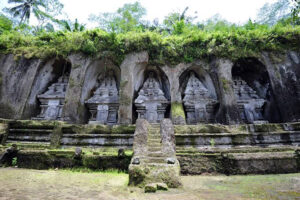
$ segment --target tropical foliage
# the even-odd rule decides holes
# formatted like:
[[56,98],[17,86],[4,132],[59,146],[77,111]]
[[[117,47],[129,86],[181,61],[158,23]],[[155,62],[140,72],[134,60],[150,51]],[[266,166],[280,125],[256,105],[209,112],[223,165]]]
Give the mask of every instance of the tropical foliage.
[[142,18],[146,13],[146,9],[138,2],[136,2],[132,4],[126,4],[122,7],[117,10],[117,12],[113,13],[101,13],[97,15],[91,15],[89,19],[92,23],[93,22],[97,23],[100,28],[109,32],[116,32],[118,33],[132,31],[137,29],[137,28],[142,26]]
[[99,28],[89,30],[85,30],[83,25],[76,20],[72,22],[68,20],[57,20],[53,18],[60,30],[56,32],[51,24],[47,29],[47,24],[39,28],[35,27],[34,31],[30,30],[30,25],[24,25],[23,27],[13,26],[11,21],[4,16],[0,16],[0,53],[13,53],[16,58],[23,56],[27,58],[45,58],[59,56],[65,57],[73,53],[80,53],[90,56],[105,57],[109,58],[118,64],[121,63],[125,55],[132,52],[145,51],[149,53],[151,63],[159,65],[167,64],[172,65],[182,62],[190,62],[196,59],[211,59],[215,57],[229,58],[234,60],[243,57],[257,57],[264,51],[281,52],[287,49],[300,51],[300,27],[297,22],[299,21],[299,5],[298,0],[293,0],[295,4],[291,5],[288,16],[283,18],[276,18],[276,23],[260,23],[250,20],[244,25],[238,25],[232,24],[224,20],[219,16],[215,16],[205,22],[199,23],[194,23],[195,15],[188,15],[188,7],[181,12],[172,13],[167,16],[163,24],[155,23],[148,25],[142,18],[146,12],[144,8],[138,3],[126,4],[115,13],[108,13],[106,17],[102,14],[92,20],[98,23]]

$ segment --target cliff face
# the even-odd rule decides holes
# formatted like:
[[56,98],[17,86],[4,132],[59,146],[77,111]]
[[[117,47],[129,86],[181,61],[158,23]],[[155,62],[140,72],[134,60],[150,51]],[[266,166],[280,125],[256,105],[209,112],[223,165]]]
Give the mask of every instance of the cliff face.
[[259,58],[249,58],[241,59],[236,62],[224,59],[216,59],[208,63],[201,61],[190,63],[182,63],[175,66],[152,66],[148,64],[149,56],[147,52],[140,52],[127,55],[119,67],[109,60],[103,59],[89,58],[79,54],[72,54],[66,59],[61,58],[46,60],[22,58],[16,61],[12,55],[0,55],[0,118],[19,119],[29,119],[36,116],[40,111],[37,95],[44,93],[50,85],[56,81],[63,74],[65,63],[70,64],[70,74],[69,83],[66,89],[65,103],[62,112],[62,118],[67,121],[75,123],[87,123],[89,116],[88,110],[84,102],[93,94],[97,87],[99,77],[103,76],[109,69],[114,72],[119,91],[119,100],[118,123],[127,124],[135,123],[137,116],[134,102],[147,76],[148,72],[153,71],[159,84],[166,97],[170,102],[170,106],[167,110],[165,117],[170,117],[177,123],[185,122],[187,111],[183,101],[184,95],[190,72],[193,72],[206,89],[210,97],[216,102],[210,112],[212,117],[211,122],[230,124],[241,123],[244,117],[240,115],[241,101],[237,96],[235,88],[236,80],[243,80],[242,84],[255,90],[254,99],[264,99],[265,103],[261,112],[262,118],[271,122],[283,122],[300,120],[300,54],[295,52],[289,52],[279,55],[263,52]]

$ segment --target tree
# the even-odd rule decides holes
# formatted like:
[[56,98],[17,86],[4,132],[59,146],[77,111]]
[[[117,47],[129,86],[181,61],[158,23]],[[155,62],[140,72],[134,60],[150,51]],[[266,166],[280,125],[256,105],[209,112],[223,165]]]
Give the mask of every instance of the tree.
[[0,15],[0,34],[4,32],[5,31],[10,31],[12,28],[12,21],[8,19],[8,18],[1,14]]
[[[165,26],[170,28],[171,27],[177,23],[179,21],[184,21],[185,24],[189,24],[193,22],[197,17],[198,16],[195,16],[187,15],[187,10],[188,12],[189,7],[187,7],[182,11],[184,12],[173,12],[167,15],[164,20],[163,22]],[[197,14],[197,12],[194,13]]]
[[19,24],[21,24],[25,22],[25,21],[29,21],[31,14],[33,13],[37,19],[41,18],[42,15],[46,15],[47,14],[42,11],[41,11],[40,7],[46,7],[42,0],[8,0],[8,3],[13,3],[17,4],[17,5],[8,9],[8,10],[13,16],[14,17],[20,17],[20,21]]
[[299,21],[300,7],[300,0],[292,0],[293,6],[292,11],[291,9],[292,20],[294,24],[300,24],[299,22],[300,20]]
[[[202,23],[201,29],[205,30],[206,31],[220,31],[229,30],[233,24],[232,24],[226,20],[219,14],[215,14],[215,15],[211,17]],[[200,27],[200,25],[197,26]]]
[[67,31],[74,32],[80,32],[85,30],[85,26],[84,24],[80,24],[76,18],[74,23],[70,22],[72,21],[66,20],[60,20],[60,22],[59,22],[63,29]]
[[135,2],[135,3],[124,4],[123,7],[119,8],[117,12],[109,13],[101,13],[97,15],[90,15],[89,20],[89,21],[97,23],[99,27],[109,32],[126,32],[134,30],[141,26],[143,24],[142,17],[146,14],[146,10],[139,2]]
[[[175,34],[181,34],[183,33],[186,26],[191,26],[193,22],[197,17],[198,16],[187,15],[187,10],[188,12],[189,7],[187,7],[181,12],[173,12],[167,15],[164,20],[163,23],[168,32]],[[193,13],[196,14],[197,14],[197,12]]]
[[257,17],[257,22],[263,24],[267,24],[272,26],[274,25],[280,20],[286,19],[290,17],[291,15],[291,1],[289,0],[278,0],[277,2],[273,3],[266,3],[259,11]]
[[56,21],[54,17],[52,16],[57,16],[61,14],[63,8],[63,4],[61,4],[59,0],[8,0],[8,3],[12,4],[16,4],[14,6],[10,8],[6,8],[5,10],[15,18],[19,18],[19,25],[25,23],[29,23],[29,21],[33,13],[34,17],[38,20],[39,24],[38,26],[42,26],[50,22],[54,22]]

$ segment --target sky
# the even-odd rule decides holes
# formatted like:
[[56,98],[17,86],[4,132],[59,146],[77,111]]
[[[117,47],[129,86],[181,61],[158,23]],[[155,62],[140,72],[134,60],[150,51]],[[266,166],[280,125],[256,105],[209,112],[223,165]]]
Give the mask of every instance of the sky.
[[[178,11],[182,12],[186,6],[189,6],[189,10],[188,14],[193,14],[197,10],[198,21],[203,21],[217,14],[219,14],[225,19],[231,22],[240,24],[245,22],[249,19],[255,19],[258,10],[266,3],[271,3],[277,0],[139,0],[143,7],[145,7],[147,11],[147,15],[145,19],[152,21],[157,18],[161,23],[164,17],[169,13],[174,11]],[[88,18],[90,14],[97,14],[103,12],[115,12],[118,8],[123,6],[126,3],[132,3],[137,0],[64,0],[60,0],[64,5],[64,10],[71,20],[78,19],[80,23],[88,24]],[[7,5],[7,0],[0,0],[0,10]]]

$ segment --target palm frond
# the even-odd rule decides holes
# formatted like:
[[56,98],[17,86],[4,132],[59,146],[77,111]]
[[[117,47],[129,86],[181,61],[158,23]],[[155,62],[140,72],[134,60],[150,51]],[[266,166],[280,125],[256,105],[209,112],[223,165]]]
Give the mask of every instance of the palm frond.
[[27,0],[8,0],[8,3],[23,3]]

